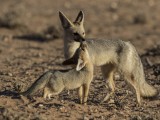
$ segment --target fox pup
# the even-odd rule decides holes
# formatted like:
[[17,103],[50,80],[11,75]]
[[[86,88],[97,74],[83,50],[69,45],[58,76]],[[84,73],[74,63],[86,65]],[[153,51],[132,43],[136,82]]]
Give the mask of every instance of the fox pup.
[[[91,62],[96,66],[100,66],[103,76],[104,80],[108,80],[109,86],[111,89],[111,94],[114,93],[115,89],[115,85],[113,80],[113,76],[115,72],[116,71],[120,71],[124,77],[125,80],[132,85],[136,92],[137,100],[140,105],[141,102],[140,97],[152,97],[158,94],[157,90],[146,82],[145,79],[143,67],[139,56],[135,48],[130,42],[126,42],[121,40],[116,40],[90,39],[83,39],[85,40],[88,47],[88,54],[89,52]],[[64,30],[64,55],[66,59],[67,59],[73,56],[77,48],[79,47],[80,43],[78,37],[85,37],[85,32],[83,22],[84,24],[84,12],[80,11],[75,21],[71,22],[62,12],[59,12],[59,14],[60,20]],[[107,98],[108,94],[104,99],[103,101],[107,100]]]
[[40,89],[44,88],[44,94],[43,96],[45,99],[48,98],[50,99],[51,95],[56,95],[60,93],[63,89],[69,89],[67,90],[79,88],[77,89],[80,89],[78,91],[81,105],[82,104],[86,104],[89,90],[90,84],[93,78],[93,66],[90,59],[87,48],[87,46],[85,43],[81,43],[79,48],[76,50],[75,55],[71,58],[63,62],[63,64],[75,64],[77,65],[76,68],[70,69],[72,70],[60,71],[49,71],[45,73],[38,79],[34,82],[28,90],[20,94],[27,96],[25,95],[31,95]]

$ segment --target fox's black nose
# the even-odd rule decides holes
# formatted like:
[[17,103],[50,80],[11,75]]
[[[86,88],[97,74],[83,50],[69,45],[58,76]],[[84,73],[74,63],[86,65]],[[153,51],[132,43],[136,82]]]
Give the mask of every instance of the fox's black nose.
[[86,40],[78,33],[73,33],[74,35],[74,40],[78,42],[81,42]]

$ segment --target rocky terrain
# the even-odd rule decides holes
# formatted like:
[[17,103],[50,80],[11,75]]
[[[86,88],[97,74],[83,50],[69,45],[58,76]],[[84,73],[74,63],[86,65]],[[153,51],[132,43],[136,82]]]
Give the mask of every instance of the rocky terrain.
[[160,0],[122,0],[100,0],[89,1],[83,0],[35,0],[1,0],[0,3],[0,119],[3,120],[56,120],[60,119],[65,120],[141,120],[160,120],[160,94],[156,98],[148,99],[143,99],[141,108],[137,105],[135,92],[131,90],[127,83],[122,78],[115,81],[116,85],[116,91],[114,96],[108,102],[100,103],[101,101],[109,91],[105,86],[99,67],[95,67],[94,79],[91,85],[89,94],[88,105],[84,106],[79,104],[78,101],[77,90],[72,90],[68,95],[68,91],[64,91],[59,95],[54,97],[50,100],[44,100],[42,96],[42,91],[38,92],[31,98],[17,96],[18,92],[26,90],[40,75],[49,70],[55,70],[66,69],[67,67],[61,65],[64,59],[63,52],[63,31],[59,19],[58,11],[63,11],[73,22],[79,11],[83,10],[85,14],[85,21],[86,37],[89,38],[121,39],[125,41],[131,41],[136,48],[142,60],[144,66],[146,81],[160,91],[160,23],[159,25],[160,18],[159,14],[160,8]]

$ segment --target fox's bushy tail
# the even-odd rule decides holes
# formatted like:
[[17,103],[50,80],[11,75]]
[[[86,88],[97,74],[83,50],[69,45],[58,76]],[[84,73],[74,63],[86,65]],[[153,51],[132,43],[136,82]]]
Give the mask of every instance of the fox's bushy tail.
[[31,86],[32,87],[27,88],[29,89],[19,94],[26,96],[29,95],[32,95],[40,89],[43,89],[41,88],[45,87],[46,83],[47,84],[51,77],[53,73],[49,71],[45,73],[36,80]]
[[149,85],[145,79],[144,71],[142,63],[140,58],[137,53],[138,58],[137,56],[136,58],[133,73],[135,81],[136,81],[136,86],[139,88],[140,94],[142,97],[153,97],[157,95],[158,93],[158,92],[153,86]]
[[[126,51],[123,56],[128,56],[123,58],[122,57],[123,61],[122,60],[123,63],[121,67],[126,74],[126,75],[128,74],[131,81],[130,82],[136,90],[136,92],[139,92],[137,93],[141,95],[139,96],[146,97],[153,97],[157,95],[158,93],[158,91],[152,86],[147,83],[145,79],[144,71],[142,63],[140,58],[135,48],[130,42],[126,42],[126,46],[125,51]],[[126,65],[127,63],[127,67],[123,67]],[[124,61],[125,61],[124,63],[123,60]]]
[[152,85],[148,84],[146,80],[145,81],[145,77],[143,67],[141,62],[139,59],[140,64],[139,71],[140,72],[139,79],[139,83],[140,95],[143,97],[153,97],[157,95],[158,93],[158,92]]
[[140,89],[140,93],[142,97],[153,97],[157,95],[158,93],[158,92],[154,87],[150,85],[146,82],[145,81],[142,85],[141,83]]

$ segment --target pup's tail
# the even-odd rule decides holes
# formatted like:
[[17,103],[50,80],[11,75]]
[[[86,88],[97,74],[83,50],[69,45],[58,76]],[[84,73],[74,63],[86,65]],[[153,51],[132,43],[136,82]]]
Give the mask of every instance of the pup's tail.
[[45,86],[48,82],[53,74],[53,73],[49,71],[45,73],[41,76],[32,84],[30,88],[27,88],[29,89],[19,94],[21,95],[25,95],[23,96],[31,95],[38,91],[38,90],[44,88],[42,87],[46,87]]

